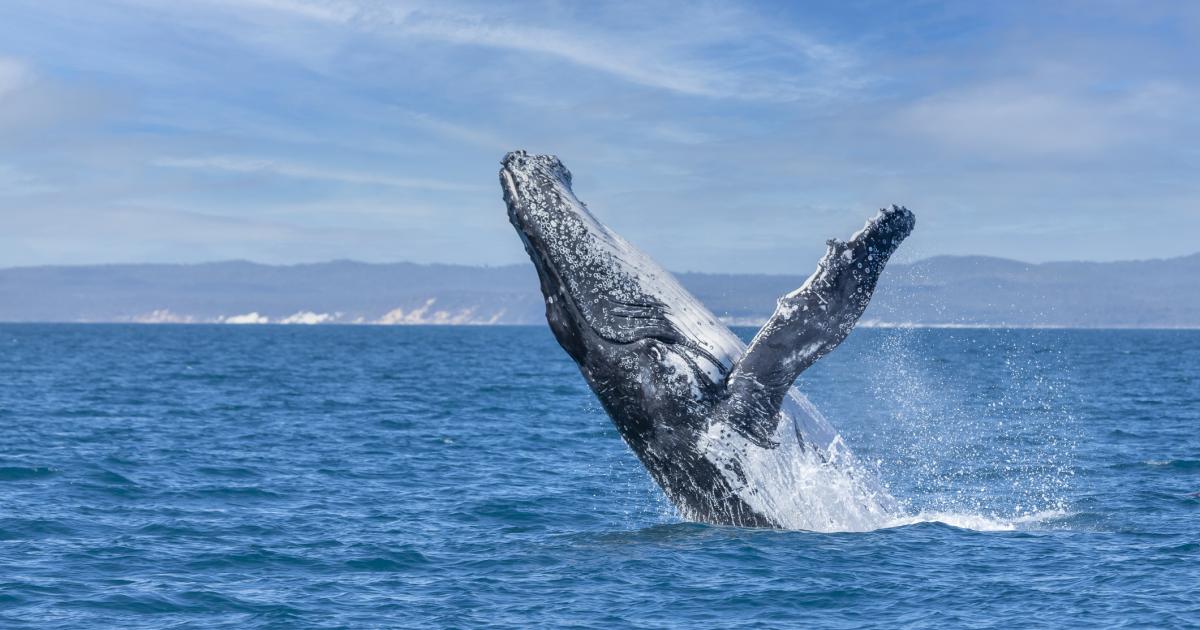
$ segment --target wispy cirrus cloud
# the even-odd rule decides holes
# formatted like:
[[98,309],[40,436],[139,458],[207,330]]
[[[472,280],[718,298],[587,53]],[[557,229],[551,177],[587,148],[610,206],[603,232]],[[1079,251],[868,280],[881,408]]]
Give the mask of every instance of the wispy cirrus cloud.
[[[392,6],[342,0],[309,2],[298,0],[197,0],[201,3],[233,11],[267,11],[382,37],[491,49],[538,56],[597,72],[634,84],[688,96],[744,100],[787,101],[822,98],[858,90],[872,80],[850,49],[820,41],[806,33],[774,23],[740,7],[669,2],[610,6],[602,24],[552,11],[520,10],[488,4],[414,3]],[[710,53],[713,48],[722,48],[724,58],[718,61]]]
[[645,45],[630,46],[628,41],[609,37],[607,41],[584,32],[573,32],[543,26],[492,21],[479,16],[458,15],[450,13],[420,13],[414,12],[393,23],[403,33],[445,42],[540,54],[611,75],[641,85],[696,96],[742,96],[747,94],[736,91],[736,78],[723,71],[675,60]]
[[492,150],[503,151],[511,148],[508,143],[495,133],[476,125],[468,125],[446,119],[442,117],[423,112],[394,108],[390,108],[387,113],[396,117],[403,124],[427,131],[440,137],[447,138]]
[[[753,16],[729,11],[717,16],[705,16],[685,24],[674,24],[668,29],[651,28],[598,33],[579,25],[539,25],[487,16],[416,12],[407,13],[396,25],[404,33],[440,41],[542,55],[613,76],[635,84],[691,96],[747,100],[790,101],[828,97],[861,87],[867,79],[865,70],[856,68],[849,51],[836,50],[834,46],[814,42],[798,32],[779,33]],[[728,58],[716,63],[704,53],[713,47],[724,47]]]
[[[606,221],[675,269],[775,271],[809,265],[825,238],[854,231],[864,210],[895,201],[914,207],[923,221],[908,250],[925,253],[981,253],[1030,259],[1139,257],[1191,253],[1198,224],[1200,124],[1192,114],[1200,86],[1194,73],[1200,35],[1195,10],[1177,5],[913,2],[808,4],[665,0],[617,3],[325,0],[97,0],[81,3],[12,0],[0,21],[0,215],[11,235],[0,251],[0,265],[28,261],[90,262],[145,254],[159,259],[231,256],[282,261],[337,257],[504,263],[523,259],[494,190],[496,159],[515,147],[561,155],[576,174],[578,189]],[[123,225],[106,246],[89,243],[102,225]],[[171,225],[205,225],[203,215],[231,218],[214,232]],[[68,247],[52,242],[66,224],[75,224]],[[348,230],[337,242],[322,240],[332,226]],[[1120,235],[1102,233],[1099,226],[1120,224]],[[286,229],[252,232],[264,222]]]
[[344,23],[349,21],[361,13],[361,8],[352,3],[336,1],[276,0],[209,0],[217,4],[225,4],[235,7],[243,7],[264,9],[289,13],[305,18],[314,20]]
[[11,165],[0,164],[0,196],[12,197],[36,195],[54,192],[59,189],[38,176],[31,174]]
[[262,158],[217,155],[198,157],[165,157],[151,161],[152,166],[245,174],[266,174],[298,179],[362,185],[450,192],[473,191],[481,190],[482,186],[432,179],[390,176],[375,173],[334,169]]

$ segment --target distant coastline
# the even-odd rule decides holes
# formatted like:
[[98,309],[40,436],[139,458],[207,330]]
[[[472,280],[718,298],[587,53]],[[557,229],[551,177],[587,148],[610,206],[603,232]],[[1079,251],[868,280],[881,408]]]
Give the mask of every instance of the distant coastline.
[[[1200,325],[1190,326],[1075,326],[1053,325],[973,324],[931,324],[859,322],[855,328],[878,330],[998,330],[1103,331],[1200,331]],[[450,324],[426,323],[387,324],[374,322],[324,322],[318,323],[269,321],[253,323],[249,327],[290,327],[299,326],[383,328],[387,327],[436,328],[460,327],[465,328],[540,328],[545,326],[544,322],[512,324],[508,323],[454,323]],[[221,327],[232,326],[226,322],[204,321],[176,322],[105,321],[0,321],[0,326],[122,326],[169,327],[212,326]],[[720,318],[730,328],[755,329],[763,325],[743,322],[732,323]]]
[[[544,306],[530,266],[479,267],[406,263],[373,264],[348,261],[282,266],[233,261],[187,265],[151,264],[0,268],[0,322],[136,323],[140,324],[433,325],[544,325]],[[1170,259],[1104,263],[1070,262],[1033,264],[988,257],[938,257],[889,267],[860,326],[878,328],[1031,328],[1200,329],[1200,254]],[[804,275],[679,273],[678,278],[725,323],[736,326],[758,326],[772,313],[777,298],[803,283]]]

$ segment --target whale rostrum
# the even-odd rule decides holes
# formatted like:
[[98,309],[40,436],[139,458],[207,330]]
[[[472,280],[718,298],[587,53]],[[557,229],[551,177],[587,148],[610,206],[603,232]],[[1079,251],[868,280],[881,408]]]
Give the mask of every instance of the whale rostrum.
[[516,151],[503,158],[500,179],[508,214],[537,270],[549,325],[559,344],[573,359],[625,441],[684,518],[700,522],[742,526],[823,529],[850,521],[866,522],[890,511],[895,501],[855,460],[831,426],[793,385],[799,374],[845,339],[865,309],[888,258],[915,226],[912,212],[897,206],[881,210],[847,241],[830,240],[816,270],[801,287],[779,299],[775,312],[747,346],[660,266],[600,222],[574,194],[570,174],[557,157]]

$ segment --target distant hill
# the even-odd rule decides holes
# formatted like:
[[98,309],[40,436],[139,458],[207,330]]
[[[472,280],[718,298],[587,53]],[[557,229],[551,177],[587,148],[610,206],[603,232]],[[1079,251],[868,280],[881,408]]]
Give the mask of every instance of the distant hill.
[[[281,266],[236,261],[188,265],[150,264],[0,268],[0,322],[331,323],[430,324],[540,324],[545,320],[535,274],[531,266],[477,267],[404,263],[372,264],[347,261]],[[1068,262],[1033,264],[989,257],[936,257],[907,265],[893,264],[885,271],[874,299],[863,320],[868,325],[1128,327],[1200,327],[1200,254],[1173,259],[1102,263]],[[682,273],[678,278],[718,315],[730,323],[757,324],[769,316],[778,297],[802,284],[805,275],[710,274]]]

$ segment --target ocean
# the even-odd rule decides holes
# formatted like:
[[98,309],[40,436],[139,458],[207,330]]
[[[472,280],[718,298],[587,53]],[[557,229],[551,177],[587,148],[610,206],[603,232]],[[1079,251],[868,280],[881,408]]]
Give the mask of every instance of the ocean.
[[798,384],[901,505],[891,522],[871,531],[771,531],[709,526],[681,521],[620,438],[575,367],[543,327],[12,325],[0,326],[0,627],[241,628],[340,627],[830,628],[897,627],[1196,627],[1200,616],[1200,331],[936,329],[861,329],[802,376]]

